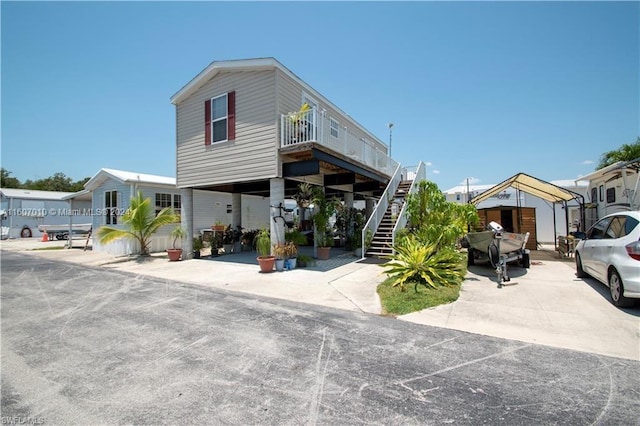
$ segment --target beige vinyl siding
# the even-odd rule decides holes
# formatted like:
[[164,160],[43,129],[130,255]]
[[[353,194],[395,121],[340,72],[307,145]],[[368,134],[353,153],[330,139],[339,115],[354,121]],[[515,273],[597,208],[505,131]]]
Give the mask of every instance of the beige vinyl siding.
[[[193,95],[176,106],[177,122],[177,183],[180,188],[256,180],[275,177],[277,173],[276,121],[275,74],[273,70],[262,71],[223,72],[217,75]],[[234,90],[236,94],[236,140],[204,146],[204,102],[211,98]]]

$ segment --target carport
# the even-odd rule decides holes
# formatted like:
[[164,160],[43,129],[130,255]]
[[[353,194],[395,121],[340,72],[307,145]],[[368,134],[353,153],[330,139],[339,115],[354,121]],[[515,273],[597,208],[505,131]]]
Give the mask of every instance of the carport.
[[[61,199],[68,201],[69,205],[69,211],[68,234],[69,236],[67,245],[66,245],[68,249],[71,249],[73,245],[73,236],[74,224],[73,220],[74,216],[74,201],[85,201],[92,202],[92,192],[88,190],[84,189],[66,196]],[[86,249],[90,236],[91,238],[92,229],[91,229],[85,243],[84,248]],[[91,218],[93,222],[94,211],[91,212],[92,215]]]
[[[580,215],[581,219],[580,230],[584,231],[583,227],[585,222],[584,199],[583,195],[577,193],[523,173],[519,173],[472,198],[469,202],[476,205],[510,187],[516,189],[517,209],[522,209],[519,192],[521,191],[525,192],[554,204],[558,203],[562,204],[565,214],[565,221],[566,229],[569,230],[569,215],[567,203],[573,200],[578,202],[580,209]],[[556,215],[554,207],[553,211],[554,229],[554,241],[556,250],[557,248]]]

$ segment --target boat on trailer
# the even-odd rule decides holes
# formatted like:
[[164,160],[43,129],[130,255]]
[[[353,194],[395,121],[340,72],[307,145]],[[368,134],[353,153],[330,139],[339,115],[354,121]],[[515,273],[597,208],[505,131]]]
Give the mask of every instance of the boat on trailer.
[[468,233],[464,238],[461,245],[467,249],[468,257],[468,266],[474,265],[476,261],[489,261],[491,266],[495,268],[499,278],[499,287],[503,283],[501,282],[510,280],[507,273],[507,263],[519,261],[522,267],[526,268],[530,268],[530,262],[529,249],[524,249],[529,237],[529,232],[524,234],[508,232],[504,231],[501,225],[496,222],[490,222],[485,231],[473,232]]
[[[42,232],[46,232],[50,237],[50,238],[54,237],[58,240],[65,240],[69,239],[69,230],[70,226],[68,225],[38,225],[38,229]],[[84,224],[71,224],[71,230],[72,234],[86,234],[90,232],[92,227],[92,223],[88,223]]]

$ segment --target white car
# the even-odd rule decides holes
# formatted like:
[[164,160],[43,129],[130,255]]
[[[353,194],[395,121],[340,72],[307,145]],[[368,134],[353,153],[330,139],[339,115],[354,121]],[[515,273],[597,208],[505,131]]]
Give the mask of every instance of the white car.
[[594,224],[586,233],[586,239],[580,240],[576,246],[575,254],[577,277],[583,278],[588,275],[609,286],[612,301],[615,306],[624,307],[633,305],[640,297],[640,211],[630,211],[610,214],[604,217]]

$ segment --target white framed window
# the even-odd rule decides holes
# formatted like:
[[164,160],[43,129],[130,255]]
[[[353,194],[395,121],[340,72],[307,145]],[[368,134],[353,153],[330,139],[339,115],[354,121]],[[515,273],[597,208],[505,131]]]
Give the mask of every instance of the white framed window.
[[104,208],[105,218],[105,224],[110,225],[116,225],[118,221],[118,204],[117,200],[118,196],[117,191],[105,191],[105,199]]
[[339,136],[339,122],[333,118],[331,116],[330,121],[330,135],[335,138],[338,138]]
[[211,99],[211,128],[212,136],[211,141],[214,143],[224,142],[228,140],[228,100],[226,92],[225,94],[219,96]]
[[179,215],[181,212],[181,197],[179,194],[161,193],[156,193],[155,200],[155,210],[156,216],[163,209],[168,207],[172,207],[175,213]]

